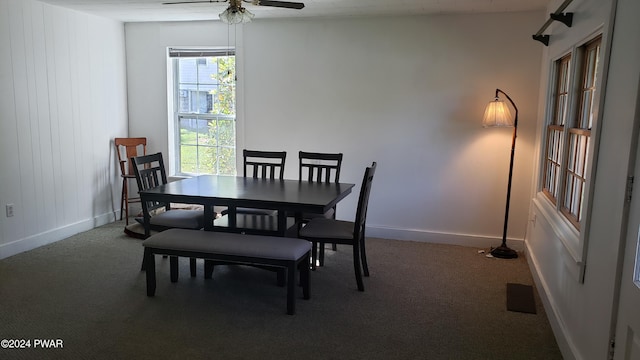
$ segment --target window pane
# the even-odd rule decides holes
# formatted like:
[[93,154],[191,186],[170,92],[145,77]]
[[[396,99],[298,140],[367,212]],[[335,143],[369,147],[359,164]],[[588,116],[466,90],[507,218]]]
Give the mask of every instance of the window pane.
[[582,217],[582,213],[586,175],[586,170],[588,158],[588,149],[590,137],[590,132],[584,130],[572,129],[569,138],[569,149],[567,169],[567,174],[565,178],[564,199],[562,205],[563,212],[565,213],[575,226],[578,226]]
[[563,128],[559,126],[549,126],[547,134],[547,152],[545,164],[546,169],[544,181],[544,188],[543,189],[553,202],[555,202],[558,195],[557,191],[560,172],[560,152],[562,144]]
[[187,173],[195,173],[197,169],[197,146],[183,145],[180,148],[180,172]]
[[557,73],[555,93],[555,97],[554,101],[555,105],[553,118],[550,124],[560,125],[564,125],[566,119],[568,104],[570,72],[570,65],[571,55],[567,55],[556,62],[556,69]]
[[218,145],[220,146],[235,147],[235,122],[228,120],[217,120],[218,128],[217,132],[218,134]]
[[197,137],[198,118],[181,118],[179,122],[180,136],[180,143],[190,145],[197,145],[198,135]]

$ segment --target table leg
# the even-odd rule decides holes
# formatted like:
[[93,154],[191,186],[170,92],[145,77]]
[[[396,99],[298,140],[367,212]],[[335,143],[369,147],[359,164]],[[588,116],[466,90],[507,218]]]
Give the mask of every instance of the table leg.
[[207,231],[212,231],[214,226],[214,216],[213,205],[208,204],[204,204],[204,230]]

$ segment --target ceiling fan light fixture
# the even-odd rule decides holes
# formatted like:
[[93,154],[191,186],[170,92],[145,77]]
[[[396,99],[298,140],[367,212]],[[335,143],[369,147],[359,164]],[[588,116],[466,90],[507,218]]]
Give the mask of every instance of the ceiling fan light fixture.
[[228,24],[233,24],[246,23],[250,22],[255,15],[245,8],[240,6],[232,6],[234,5],[228,7],[225,11],[219,14],[220,20]]

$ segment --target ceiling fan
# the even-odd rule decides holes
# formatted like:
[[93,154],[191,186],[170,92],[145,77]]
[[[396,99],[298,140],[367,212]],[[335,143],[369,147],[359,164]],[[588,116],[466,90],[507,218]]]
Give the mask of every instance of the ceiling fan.
[[244,2],[259,6],[264,6],[293,9],[301,9],[305,7],[304,3],[284,1],[258,0],[197,0],[195,1],[186,1],[166,2],[161,4],[166,5],[187,4],[202,3],[218,3],[229,2],[229,5],[225,11],[220,14],[220,19],[227,23],[242,23],[251,21],[254,15],[252,13],[242,6],[242,2]]

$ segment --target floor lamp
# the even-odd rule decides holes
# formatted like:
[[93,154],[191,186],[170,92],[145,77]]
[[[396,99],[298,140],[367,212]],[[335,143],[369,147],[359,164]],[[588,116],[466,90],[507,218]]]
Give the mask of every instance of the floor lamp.
[[[496,89],[494,100],[487,105],[483,120],[483,127],[513,127],[513,133],[510,160],[506,201],[502,242],[500,246],[491,250],[491,255],[500,258],[517,258],[518,256],[516,251],[508,247],[506,243],[509,211],[511,190],[513,169],[518,118],[518,110],[514,102],[506,93],[499,89]],[[509,101],[515,110],[515,115],[513,122],[509,108],[499,97],[499,93],[503,94]]]

